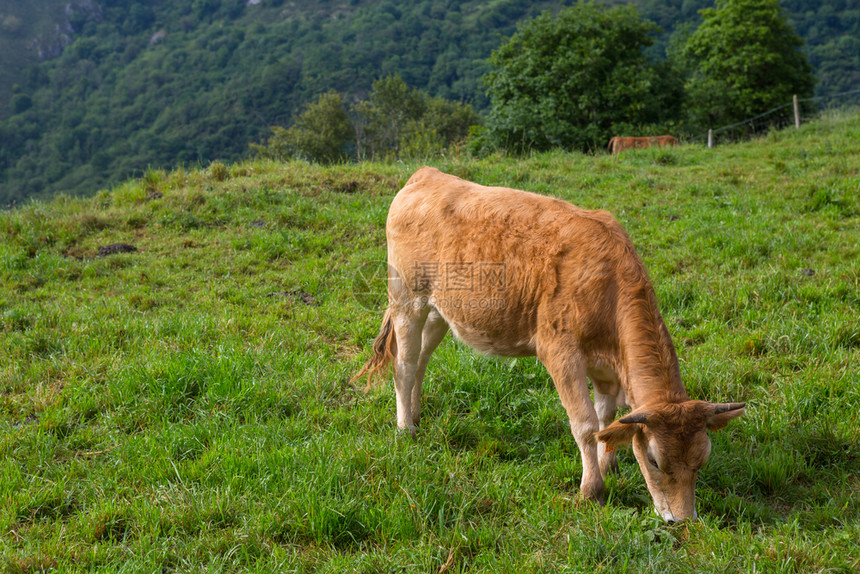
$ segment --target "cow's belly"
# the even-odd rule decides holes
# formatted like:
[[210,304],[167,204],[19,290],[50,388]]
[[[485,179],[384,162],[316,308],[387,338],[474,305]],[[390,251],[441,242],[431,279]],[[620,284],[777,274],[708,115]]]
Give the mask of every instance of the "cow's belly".
[[518,321],[505,317],[503,310],[493,309],[464,309],[451,306],[449,301],[436,301],[434,306],[448,324],[454,336],[480,353],[509,357],[521,357],[532,356],[536,354],[534,338],[528,331],[517,328]]

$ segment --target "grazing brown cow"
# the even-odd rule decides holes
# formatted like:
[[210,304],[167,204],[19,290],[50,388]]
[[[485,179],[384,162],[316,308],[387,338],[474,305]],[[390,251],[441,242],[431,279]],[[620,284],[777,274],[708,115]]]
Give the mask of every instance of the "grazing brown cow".
[[[356,377],[381,371],[390,361],[394,362],[398,427],[414,432],[420,413],[421,388],[429,358],[450,327],[455,336],[481,352],[516,357],[536,355],[550,373],[567,414],[583,460],[582,496],[603,501],[603,475],[617,469],[615,446],[630,442],[658,512],[667,522],[695,517],[695,485],[698,471],[709,455],[710,443],[706,430],[720,428],[744,412],[744,403],[716,404],[689,399],[682,384],[675,349],[658,308],[652,284],[625,231],[607,212],[583,210],[561,200],[512,189],[480,186],[426,167],[416,172],[392,202],[387,220],[389,303],[371,358]],[[613,422],[619,397],[625,396],[633,412]],[[589,397],[588,378],[594,386],[594,404]]]
[[655,146],[660,147],[674,146],[679,143],[677,139],[670,135],[662,135],[664,136],[640,137],[613,137],[608,144],[607,151],[613,154],[617,154],[627,149],[642,149]]

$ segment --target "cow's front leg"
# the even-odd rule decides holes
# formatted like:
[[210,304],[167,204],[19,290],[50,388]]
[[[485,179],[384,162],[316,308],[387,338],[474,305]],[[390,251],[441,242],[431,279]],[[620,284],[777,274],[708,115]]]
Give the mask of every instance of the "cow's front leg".
[[[597,386],[595,383],[594,396],[594,403],[596,412],[599,422],[599,428],[602,430],[610,425],[614,420],[617,409],[617,396],[612,394],[604,394],[598,391]],[[606,443],[602,442],[598,442],[598,453],[599,465],[602,476],[605,478],[610,474],[618,473],[618,462],[616,452],[606,452]]]
[[580,486],[582,497],[602,504],[604,495],[604,482],[599,469],[597,443],[595,435],[599,428],[599,421],[589,394],[585,363],[582,356],[576,352],[571,352],[570,348],[557,348],[551,349],[539,350],[539,357],[551,375],[562,403],[568,414],[571,430],[579,448],[583,467],[583,473]]

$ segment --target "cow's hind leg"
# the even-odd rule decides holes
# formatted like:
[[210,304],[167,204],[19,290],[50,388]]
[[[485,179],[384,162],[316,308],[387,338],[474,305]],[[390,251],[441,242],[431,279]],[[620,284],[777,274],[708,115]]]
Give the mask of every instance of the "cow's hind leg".
[[412,403],[413,391],[416,385],[422,342],[422,332],[430,309],[428,305],[414,304],[391,306],[393,327],[397,343],[397,351],[395,361],[395,384],[397,419],[399,429],[407,429],[415,436],[415,425],[412,414],[413,410]]
[[597,443],[595,435],[599,428],[599,420],[590,396],[586,373],[585,361],[579,352],[563,345],[538,350],[538,356],[547,369],[555,384],[562,403],[568,414],[572,433],[578,445],[582,460],[583,472],[580,487],[583,498],[603,503],[604,485],[598,463]]
[[447,333],[449,327],[446,321],[436,309],[432,308],[429,312],[422,331],[421,350],[418,362],[415,379],[412,389],[411,404],[412,423],[416,425],[420,422],[420,405],[422,389],[426,368],[432,354]]

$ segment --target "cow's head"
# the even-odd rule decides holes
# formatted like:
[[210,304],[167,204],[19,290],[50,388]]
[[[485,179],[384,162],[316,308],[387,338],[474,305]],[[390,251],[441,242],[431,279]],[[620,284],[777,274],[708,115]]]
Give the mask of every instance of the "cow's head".
[[695,488],[698,471],[707,460],[711,447],[706,430],[721,429],[732,419],[743,414],[745,403],[714,404],[701,401],[684,401],[675,403],[650,404],[635,410],[597,433],[597,439],[605,443],[609,452],[619,444],[632,443],[634,453],[653,499],[656,511],[667,521],[672,522],[696,517],[695,502]]

